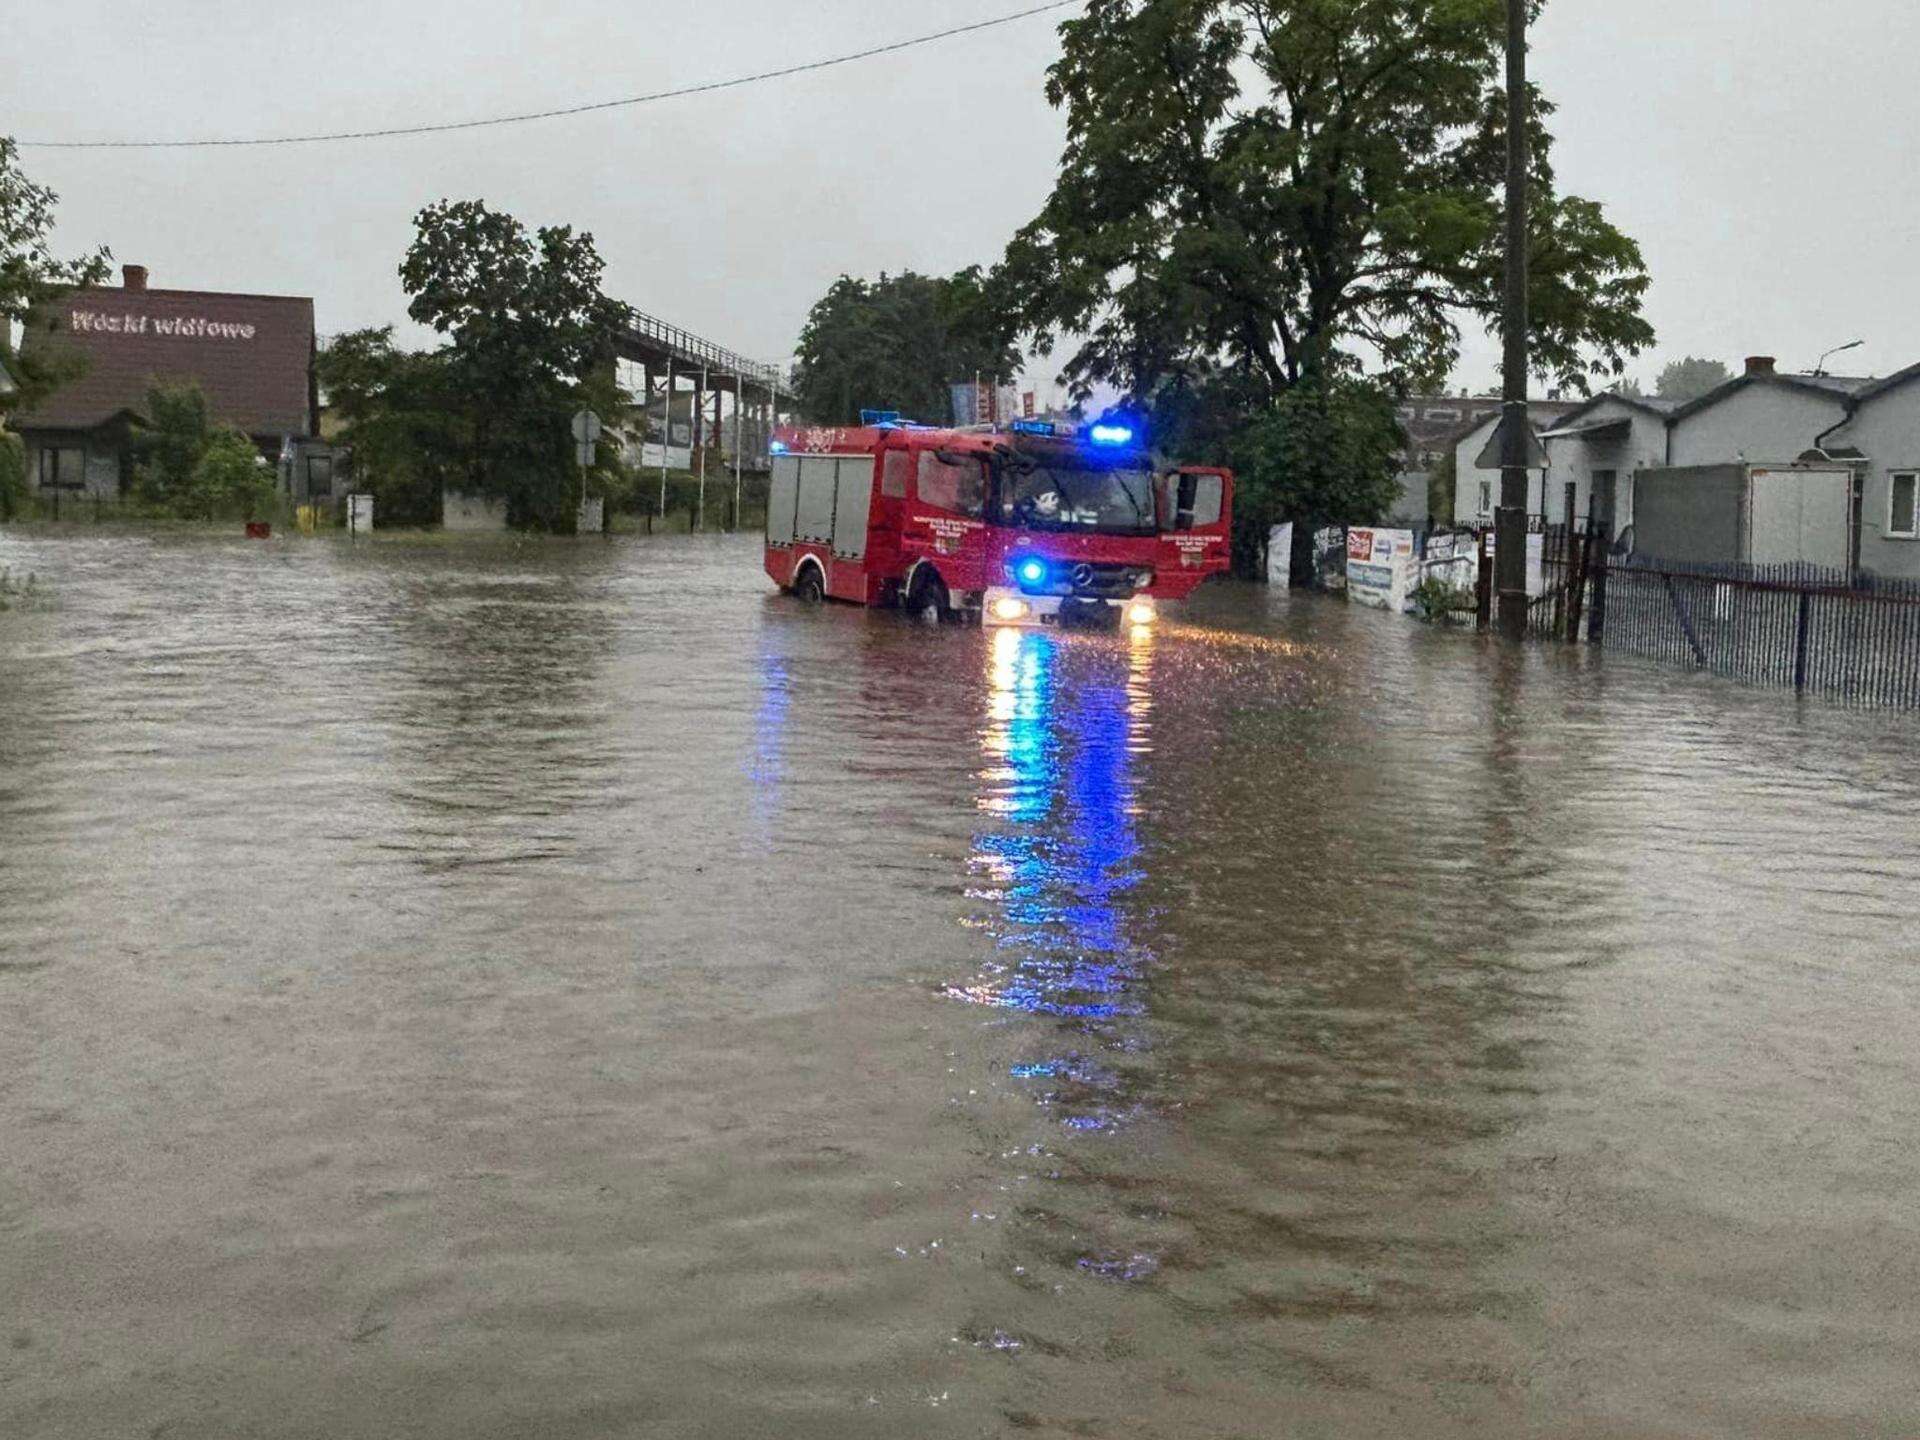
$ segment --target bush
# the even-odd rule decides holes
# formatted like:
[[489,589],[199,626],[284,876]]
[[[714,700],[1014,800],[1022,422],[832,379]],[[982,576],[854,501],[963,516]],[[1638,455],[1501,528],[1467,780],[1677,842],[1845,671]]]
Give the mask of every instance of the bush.
[[18,579],[10,569],[0,568],[0,611],[11,609],[17,604],[25,606],[33,604],[42,598],[43,592],[39,589],[35,575],[29,573],[24,580]]
[[1441,622],[1452,614],[1477,611],[1477,597],[1472,589],[1455,585],[1434,576],[1421,580],[1412,592],[1410,597],[1418,614],[1428,622]]
[[10,520],[26,508],[28,502],[27,471],[24,446],[19,437],[0,430],[0,520]]
[[257,519],[272,506],[277,490],[273,473],[263,462],[254,444],[236,431],[223,429],[214,433],[191,473],[188,512],[207,519],[237,510],[245,520]]

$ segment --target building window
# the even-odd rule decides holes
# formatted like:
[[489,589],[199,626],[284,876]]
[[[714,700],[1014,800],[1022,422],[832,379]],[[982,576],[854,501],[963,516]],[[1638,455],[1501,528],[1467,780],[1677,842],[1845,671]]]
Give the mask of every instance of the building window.
[[1889,508],[1887,534],[1892,537],[1916,538],[1920,532],[1920,472],[1903,472],[1890,475]]
[[1479,499],[1478,514],[1483,517],[1492,514],[1492,482],[1482,480],[1479,484]]
[[86,452],[80,447],[48,447],[40,450],[39,483],[42,489],[80,490],[85,488]]

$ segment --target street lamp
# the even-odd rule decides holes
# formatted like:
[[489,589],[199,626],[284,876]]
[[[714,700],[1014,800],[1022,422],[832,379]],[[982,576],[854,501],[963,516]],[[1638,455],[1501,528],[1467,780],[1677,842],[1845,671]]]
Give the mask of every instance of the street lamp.
[[1856,340],[1829,350],[1821,354],[1812,372],[1813,376],[1824,376],[1828,373],[1825,368],[1825,362],[1831,356],[1858,348],[1864,345],[1864,340]]

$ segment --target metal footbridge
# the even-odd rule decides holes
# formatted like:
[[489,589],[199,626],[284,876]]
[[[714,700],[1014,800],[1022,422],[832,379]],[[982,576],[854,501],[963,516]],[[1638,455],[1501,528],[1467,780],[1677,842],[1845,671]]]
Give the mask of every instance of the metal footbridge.
[[695,454],[717,444],[734,468],[768,469],[768,443],[787,389],[780,366],[754,360],[647,312],[631,309],[615,349],[626,370],[624,381],[671,450],[686,446]]

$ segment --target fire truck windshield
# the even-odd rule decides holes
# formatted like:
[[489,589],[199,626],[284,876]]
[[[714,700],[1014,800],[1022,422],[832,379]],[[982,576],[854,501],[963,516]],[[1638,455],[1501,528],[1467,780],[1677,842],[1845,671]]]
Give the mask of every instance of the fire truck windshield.
[[1156,528],[1152,477],[1147,470],[1074,464],[1051,456],[1044,462],[1021,455],[1006,461],[1000,469],[995,515],[1001,524],[1033,529],[1132,534],[1152,533]]

